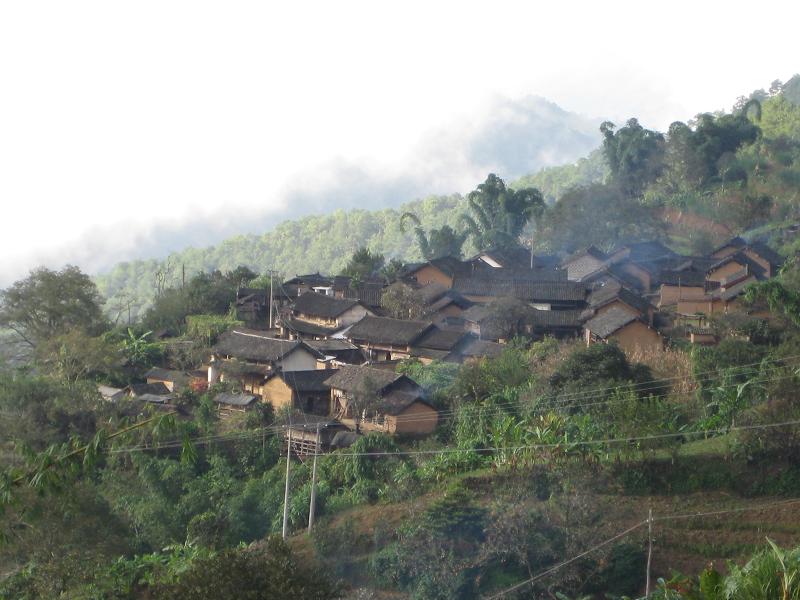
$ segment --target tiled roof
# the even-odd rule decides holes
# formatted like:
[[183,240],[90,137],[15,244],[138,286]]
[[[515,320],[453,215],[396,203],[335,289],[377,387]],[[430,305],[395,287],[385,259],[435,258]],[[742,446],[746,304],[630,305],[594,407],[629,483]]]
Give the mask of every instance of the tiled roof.
[[499,356],[507,346],[495,342],[477,339],[476,337],[472,336],[457,350],[461,355],[467,358],[493,358]]
[[219,393],[213,398],[215,403],[233,406],[249,406],[257,401],[257,396],[251,394],[237,393]]
[[768,246],[761,242],[752,242],[748,247],[762,258],[770,263],[774,267],[780,267],[784,261],[783,257]]
[[424,332],[432,325],[428,322],[396,319],[392,318],[367,316],[351,327],[347,333],[347,337],[352,340],[365,342],[403,346],[410,345]]
[[324,383],[337,371],[334,369],[316,369],[316,370],[282,371],[276,373],[271,377],[278,377],[289,387],[297,392],[327,392],[330,388]]
[[590,256],[598,260],[603,261],[608,260],[608,255],[603,251],[592,245],[580,251],[573,253],[561,261],[561,265],[565,265],[586,256]]
[[468,274],[471,270],[470,265],[455,257],[447,256],[448,257],[435,258],[425,263],[421,263],[419,266],[408,271],[408,274],[412,275],[420,269],[428,265],[433,266],[450,277],[452,277],[458,274]]
[[393,390],[383,397],[382,397],[376,408],[377,412],[388,415],[395,416],[400,414],[416,402],[420,401],[427,404],[419,393],[410,393],[406,391]]
[[359,301],[351,299],[341,299],[314,292],[306,292],[297,298],[293,306],[294,313],[329,319],[334,319],[357,305]]
[[185,372],[165,369],[157,367],[153,367],[144,374],[146,379],[155,379],[163,381],[171,382],[180,386],[188,385],[191,378],[191,376]]
[[464,332],[451,330],[441,329],[437,327],[433,327],[414,342],[414,347],[431,349],[436,350],[450,350],[465,336]]
[[623,327],[639,319],[628,311],[617,307],[613,307],[607,311],[594,317],[585,323],[585,328],[601,338],[606,338]]
[[232,329],[222,334],[213,349],[214,354],[231,356],[239,359],[262,362],[273,362],[279,360],[301,346],[305,347],[311,354],[316,352],[301,341],[291,341],[268,337],[259,331],[243,329]]
[[604,287],[594,290],[589,297],[589,305],[593,308],[599,308],[613,302],[617,299],[646,315],[651,306],[646,299],[639,295],[634,293],[623,287],[616,289]]
[[348,365],[336,370],[331,376],[326,379],[325,383],[328,387],[346,391],[359,391],[365,388],[368,382],[379,390],[384,389],[405,376],[392,371],[365,366],[352,366]]
[[534,327],[539,330],[543,330],[561,328],[578,328],[581,324],[581,311],[577,310],[534,310],[531,313],[533,320]]
[[467,278],[459,277],[454,280],[453,289],[467,296],[513,297],[534,302],[581,302],[585,300],[586,294],[586,287],[582,284],[576,282],[560,281],[545,282],[537,281],[527,281],[516,279],[508,280],[473,277]]
[[677,286],[677,285],[695,287],[703,287],[705,280],[705,271],[685,270],[664,270],[659,275],[660,282],[664,285]]
[[760,279],[765,276],[765,269],[760,265],[742,252],[737,252],[718,261],[718,262],[708,269],[707,273],[710,273],[731,262],[735,262],[748,268],[750,273]]
[[317,324],[297,319],[290,318],[283,320],[283,325],[288,329],[302,335],[328,336],[336,332],[336,328],[325,327]]

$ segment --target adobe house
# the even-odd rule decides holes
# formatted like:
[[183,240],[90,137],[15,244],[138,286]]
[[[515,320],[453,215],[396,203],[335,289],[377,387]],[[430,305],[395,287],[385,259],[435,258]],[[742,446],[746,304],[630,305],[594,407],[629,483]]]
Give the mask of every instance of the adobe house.
[[309,337],[313,339],[325,338],[359,321],[364,317],[373,313],[357,300],[339,298],[315,292],[306,292],[297,298],[292,307],[290,318],[282,320],[281,329],[282,337],[301,338]]
[[623,287],[605,286],[591,291],[588,303],[592,316],[600,315],[616,307],[626,311],[652,325],[654,312],[654,307],[643,297]]
[[561,262],[561,268],[567,271],[567,276],[570,281],[581,281],[586,277],[601,270],[608,263],[609,257],[605,253],[594,246],[589,247],[568,257]]
[[406,274],[412,278],[421,286],[435,282],[447,289],[452,288],[454,278],[458,275],[469,275],[472,270],[471,266],[455,257],[450,256],[434,259],[411,268]]
[[713,345],[717,343],[717,338],[712,329],[697,327],[691,327],[688,331],[688,337],[691,344],[702,345]]
[[359,394],[375,394],[374,402],[366,409],[359,420],[359,429],[365,431],[375,431],[393,434],[426,435],[434,431],[438,423],[438,411],[425,400],[422,388],[407,376],[388,370],[362,366],[347,366],[335,372],[325,383],[331,388],[331,415],[350,427],[355,427],[352,399]]
[[758,263],[754,261],[742,252],[739,252],[725,257],[708,269],[706,273],[706,280],[710,282],[721,282],[729,280],[733,277],[741,277],[743,274],[747,276],[752,276],[758,279],[763,279],[767,277],[764,268]]
[[512,248],[492,248],[481,252],[467,261],[477,269],[484,268],[514,270],[556,270],[559,266],[560,261],[558,257],[553,255],[534,255],[530,250],[523,247],[514,247]]
[[520,300],[518,310],[525,309],[519,313],[520,320],[517,324],[510,323],[497,313],[494,305],[488,304],[476,305],[463,313],[464,330],[482,340],[506,343],[509,329],[516,329],[521,335],[525,335],[535,338],[541,338],[548,335],[560,338],[574,337],[580,333],[581,325],[581,310],[539,310]]
[[525,301],[540,310],[575,310],[584,308],[587,294],[586,286],[581,283],[569,281],[540,281],[529,279],[504,279],[493,277],[474,276],[474,277],[459,277],[454,280],[453,288],[469,300],[475,303],[486,303],[499,298],[514,298]]
[[323,369],[340,366],[343,364],[350,364],[359,365],[366,362],[366,358],[359,347],[345,339],[335,338],[327,338],[320,340],[305,340],[306,344],[319,353],[321,357],[317,359],[317,369]]
[[705,272],[692,270],[676,271],[671,270],[662,272],[660,276],[661,284],[659,290],[659,294],[658,307],[675,306],[680,302],[686,300],[690,301],[701,300],[705,297],[706,291],[706,287]]
[[620,245],[608,254],[609,261],[612,263],[619,263],[625,261],[641,263],[651,263],[674,258],[678,255],[662,243],[658,241],[646,241],[642,242],[637,242]]
[[308,414],[327,415],[330,407],[330,388],[323,383],[334,373],[336,369],[316,369],[305,371],[279,371],[268,376],[262,387],[262,400],[271,403],[275,410],[288,406]]
[[711,252],[710,256],[714,258],[721,259],[736,253],[748,245],[747,241],[740,237],[736,236]]
[[212,399],[218,408],[218,413],[223,416],[229,416],[238,413],[243,413],[254,406],[258,400],[257,395],[242,393],[219,393]]
[[707,293],[702,299],[694,300],[680,300],[677,307],[678,314],[684,317],[696,317],[700,315],[707,317],[719,314],[726,314],[731,312],[744,310],[740,301],[741,296],[749,285],[757,281],[755,277],[742,270],[719,282],[719,286]]
[[467,334],[463,331],[444,329],[435,326],[428,330],[421,336],[414,341],[410,349],[410,354],[413,358],[417,358],[424,364],[428,364],[435,360],[443,360],[450,356],[461,341]]
[[347,330],[346,335],[350,342],[360,347],[369,360],[376,361],[384,361],[411,358],[411,347],[416,340],[433,327],[432,323],[425,321],[403,320],[384,317],[367,316]]
[[153,383],[139,383],[131,384],[119,390],[108,399],[115,402],[125,398],[137,399],[152,404],[167,404],[172,400],[173,396],[169,388],[162,382],[157,382]]
[[638,350],[659,349],[664,345],[661,335],[654,329],[638,317],[619,307],[613,307],[605,313],[595,316],[584,324],[585,341],[587,345],[600,342],[605,343],[614,342],[618,343],[621,349],[629,354]]
[[432,282],[418,289],[417,292],[421,302],[426,306],[426,311],[430,319],[434,321],[439,321],[451,317],[459,317],[464,311],[473,306],[472,302],[465,298],[455,290],[449,289],[438,283]]
[[261,396],[264,382],[267,376],[277,371],[314,370],[317,366],[317,359],[323,356],[302,341],[293,341],[269,337],[258,331],[243,329],[232,329],[222,334],[217,343],[212,349],[212,356],[208,371],[208,381],[209,385],[219,381],[234,380],[240,381],[244,390]]
[[207,382],[206,373],[201,371],[185,372],[154,367],[145,372],[145,378],[147,383],[163,383],[170,392],[176,392],[202,385]]

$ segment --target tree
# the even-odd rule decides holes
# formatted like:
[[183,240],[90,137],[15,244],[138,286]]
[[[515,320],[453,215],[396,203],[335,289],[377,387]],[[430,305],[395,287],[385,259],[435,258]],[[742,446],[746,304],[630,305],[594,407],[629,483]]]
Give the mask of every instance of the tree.
[[43,267],[36,269],[25,279],[16,282],[10,287],[0,292],[0,325],[11,329],[32,347],[51,337],[76,329],[95,336],[108,327],[101,308],[102,299],[93,281],[76,266],[68,266],[60,271],[53,271]]
[[458,233],[447,224],[440,228],[431,230],[427,235],[418,217],[414,213],[406,212],[401,216],[400,227],[402,232],[406,233],[409,223],[413,224],[413,230],[422,256],[427,260],[449,256],[460,257],[462,248],[468,236],[468,232]]
[[351,393],[348,399],[348,409],[351,413],[354,421],[356,433],[360,433],[360,424],[363,416],[370,409],[376,405],[379,399],[379,390],[377,384],[370,376],[365,376],[359,387]]
[[632,197],[640,196],[648,184],[656,180],[662,172],[665,143],[664,137],[661,133],[646,129],[640,125],[636,118],[629,119],[625,126],[615,132],[615,125],[608,121],[601,123],[600,130],[604,137],[603,146],[604,152],[613,180],[624,193]]
[[487,249],[492,247],[509,248],[519,245],[519,237],[525,227],[531,219],[541,216],[544,211],[545,205],[541,192],[534,188],[525,188],[517,190],[507,188],[503,180],[495,174],[489,174],[486,180],[466,196],[471,215],[462,215],[461,221],[478,249]]
[[597,184],[584,188],[577,188],[566,193],[544,216],[539,231],[541,241],[546,242],[552,250],[563,250],[570,252],[592,245],[609,250],[622,240],[629,241],[656,239],[661,237],[664,225],[657,217],[653,210],[636,199],[628,196],[612,185]]
[[135,368],[147,368],[152,366],[161,358],[163,353],[161,346],[157,343],[149,341],[153,331],[148,331],[140,335],[136,333],[133,329],[129,327],[126,332],[126,336],[122,339],[122,352],[126,359],[129,365]]
[[348,276],[357,281],[362,281],[372,276],[377,275],[385,263],[385,257],[381,254],[372,252],[366,247],[360,247],[354,253],[341,273],[341,275]]
[[387,312],[388,316],[399,319],[410,320],[418,320],[423,318],[426,313],[426,308],[418,293],[408,285],[402,282],[396,282],[387,287],[381,296],[381,307]]
[[209,598],[246,598],[254,600],[266,600],[284,598],[302,598],[310,600],[333,600],[342,597],[341,587],[320,573],[304,566],[293,555],[288,545],[276,536],[271,536],[262,548],[249,548],[225,550],[209,557],[199,559],[182,572],[174,574],[174,582],[168,581],[155,587],[153,597],[166,599],[199,600]]
[[109,336],[92,336],[79,329],[73,329],[64,333],[60,333],[40,342],[36,349],[37,364],[49,373],[73,385],[82,379],[92,377],[108,378],[111,374],[119,369],[121,357],[118,346],[106,338]]

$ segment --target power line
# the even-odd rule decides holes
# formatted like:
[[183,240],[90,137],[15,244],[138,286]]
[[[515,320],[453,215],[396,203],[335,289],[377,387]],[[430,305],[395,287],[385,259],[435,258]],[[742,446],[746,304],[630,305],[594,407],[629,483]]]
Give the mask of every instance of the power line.
[[702,512],[678,514],[672,514],[653,517],[652,514],[645,520],[569,559],[557,564],[534,576],[524,581],[514,585],[486,598],[486,600],[495,600],[525,586],[533,583],[560,569],[617,540],[650,523],[664,521],[695,518],[764,510],[770,508],[800,503],[800,498],[792,498],[784,500],[753,506]]
[[495,600],[504,596],[525,586],[533,583],[562,568],[624,537],[648,523],[645,520],[598,544],[571,558],[555,565],[540,573],[524,581],[505,589],[500,592],[486,598],[486,600]]

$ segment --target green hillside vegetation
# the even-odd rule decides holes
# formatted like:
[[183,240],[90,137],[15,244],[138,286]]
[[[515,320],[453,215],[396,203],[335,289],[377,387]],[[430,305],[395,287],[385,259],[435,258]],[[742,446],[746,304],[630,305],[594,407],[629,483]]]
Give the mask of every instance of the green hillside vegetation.
[[[800,381],[800,265],[796,259],[800,152],[798,78],[739,101],[730,114],[704,115],[663,133],[644,129],[634,118],[621,126],[603,123],[603,150],[576,166],[547,171],[508,186],[493,173],[465,197],[429,198],[395,210],[343,212],[286,223],[264,236],[244,236],[205,250],[188,250],[162,262],[129,262],[95,282],[75,268],[40,269],[0,293],[0,326],[15,331],[31,358],[26,366],[0,368],[0,599],[63,598],[141,600],[149,598],[390,598],[475,600],[479,598],[617,599],[643,597],[649,572],[652,598],[680,600],[781,600],[800,597],[800,414],[795,395]],[[150,366],[187,370],[202,365],[216,336],[237,323],[229,308],[240,284],[267,286],[265,270],[345,272],[359,280],[396,273],[396,257],[417,261],[462,243],[464,255],[489,246],[514,246],[527,237],[539,251],[566,253],[591,243],[607,250],[623,240],[662,238],[677,249],[707,250],[719,235],[709,224],[767,239],[788,258],[779,276],[749,289],[746,301],[766,301],[774,319],[725,315],[710,324],[722,340],[705,348],[675,339],[662,349],[626,354],[615,343],[586,345],[582,340],[513,339],[497,357],[459,364],[405,360],[396,368],[422,385],[441,419],[428,438],[365,434],[350,447],[319,456],[316,474],[316,525],[307,533],[314,467],[311,460],[287,462],[283,436],[289,416],[264,403],[249,411],[222,415],[214,401],[216,393],[241,391],[235,377],[210,389],[188,386],[168,405],[102,398],[97,386],[141,382]],[[164,342],[155,338],[156,328],[177,334]],[[687,221],[667,218],[671,211],[694,217]],[[102,293],[113,295],[104,313]],[[285,513],[288,537],[280,540]]]

